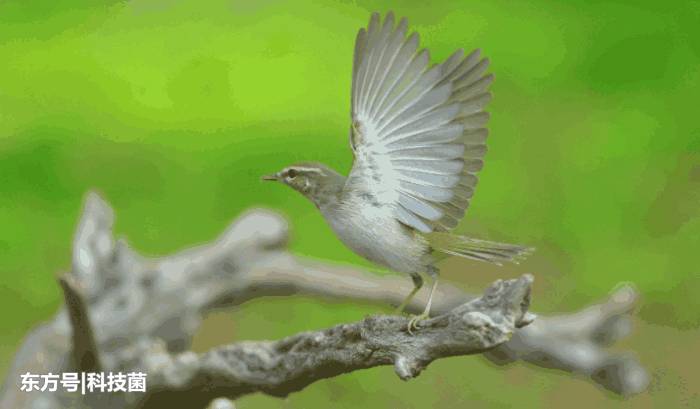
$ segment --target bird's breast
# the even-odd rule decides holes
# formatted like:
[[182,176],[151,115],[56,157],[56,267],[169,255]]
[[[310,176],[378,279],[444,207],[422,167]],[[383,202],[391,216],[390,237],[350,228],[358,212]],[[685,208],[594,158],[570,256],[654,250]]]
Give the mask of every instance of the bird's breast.
[[371,261],[397,271],[410,273],[424,271],[427,265],[428,246],[424,239],[402,224],[394,218],[392,209],[385,206],[378,206],[358,196],[345,201],[332,209],[322,209],[325,218],[332,229],[342,242],[356,253]]

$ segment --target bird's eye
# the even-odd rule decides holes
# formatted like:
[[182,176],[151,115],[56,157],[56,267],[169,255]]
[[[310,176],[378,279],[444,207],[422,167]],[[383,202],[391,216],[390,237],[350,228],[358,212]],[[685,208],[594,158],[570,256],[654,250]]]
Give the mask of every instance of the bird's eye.
[[287,175],[290,179],[294,179],[297,175],[297,174],[296,170],[292,169],[289,169],[287,173]]

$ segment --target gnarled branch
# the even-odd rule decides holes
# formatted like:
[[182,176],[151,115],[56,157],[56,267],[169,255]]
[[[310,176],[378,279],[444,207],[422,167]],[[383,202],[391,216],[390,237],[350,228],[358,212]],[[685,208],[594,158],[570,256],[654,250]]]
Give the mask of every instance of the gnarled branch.
[[398,376],[405,380],[416,376],[432,361],[444,357],[481,353],[507,341],[516,328],[527,325],[535,317],[527,312],[532,277],[524,276],[518,280],[497,281],[486,292],[484,296],[466,303],[449,312],[423,322],[419,331],[413,335],[406,333],[407,319],[403,317],[383,315],[369,317],[360,322],[339,325],[325,330],[305,332],[277,341],[244,342],[216,348],[199,356],[191,353],[172,355],[162,348],[156,352],[153,348],[133,351],[137,367],[145,368],[151,379],[150,387],[153,391],[143,401],[143,407],[170,407],[177,406],[200,407],[217,397],[224,396],[233,399],[245,394],[256,392],[282,397],[299,390],[316,381],[356,370],[385,365],[393,365]]
[[[70,274],[80,289],[99,354],[99,361],[106,370],[138,368],[140,364],[150,368],[172,364],[198,367],[204,358],[187,351],[204,315],[213,308],[233,306],[259,296],[301,293],[336,299],[341,298],[396,304],[410,291],[411,281],[395,277],[380,277],[357,269],[312,261],[291,255],[285,248],[288,235],[286,222],[279,215],[264,211],[253,211],[242,216],[219,238],[211,243],[161,258],[149,259],[136,254],[122,241],[114,241],[112,233],[112,209],[95,194],[89,194],[75,240],[73,264]],[[539,318],[529,325],[514,332],[511,340],[485,353],[493,362],[506,363],[521,359],[536,365],[584,374],[603,386],[619,393],[630,394],[644,390],[649,377],[634,358],[609,352],[605,346],[628,333],[630,315],[636,296],[631,287],[623,287],[604,303],[575,314]],[[29,371],[33,373],[57,373],[71,369],[73,329],[67,311],[64,307],[53,320],[35,329],[27,338],[17,355],[0,393],[0,407],[76,407],[85,402],[79,395],[19,391],[20,374]],[[148,377],[153,396],[178,396],[198,377],[183,369],[162,377],[167,381],[151,383],[159,376]],[[442,284],[435,297],[434,314],[446,314],[473,298],[447,284]],[[136,394],[121,397],[116,394],[102,394],[91,397],[100,400],[99,407],[136,407],[150,400]],[[418,298],[407,309],[419,312],[423,299]],[[385,318],[398,325],[400,318]]]

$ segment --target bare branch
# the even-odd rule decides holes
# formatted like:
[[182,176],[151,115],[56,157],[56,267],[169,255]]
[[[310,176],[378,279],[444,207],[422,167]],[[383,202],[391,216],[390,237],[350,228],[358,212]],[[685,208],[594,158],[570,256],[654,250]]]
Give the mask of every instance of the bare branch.
[[153,351],[136,353],[146,359],[136,366],[145,367],[151,378],[151,387],[158,391],[145,398],[144,407],[198,406],[222,395],[234,399],[248,393],[261,392],[269,395],[282,397],[299,390],[316,381],[356,370],[383,365],[393,365],[398,376],[405,380],[417,376],[430,362],[443,357],[481,353],[510,339],[515,328],[529,323],[533,317],[527,313],[532,276],[524,276],[518,280],[500,281],[493,284],[482,297],[462,305],[447,313],[424,322],[420,330],[413,336],[406,333],[407,319],[399,316],[373,316],[356,323],[339,325],[326,330],[301,333],[278,341],[246,342],[220,347],[198,356],[188,353],[173,357],[163,350],[161,358],[153,361]]
[[[624,396],[632,395],[645,390],[649,382],[649,375],[632,353],[611,353],[606,347],[627,336],[632,328],[631,315],[634,310],[638,296],[631,284],[626,284],[614,291],[607,300],[577,313],[552,316],[540,316],[533,324],[515,333],[512,340],[484,354],[492,362],[502,365],[522,360],[541,367],[558,369],[587,376],[605,388]],[[353,268],[325,264],[284,254],[278,254],[279,260],[270,260],[268,268],[255,271],[249,276],[254,295],[282,295],[300,293],[333,299],[351,299],[398,305],[412,288],[411,281],[394,276],[382,277]],[[433,312],[445,313],[471,296],[446,283],[442,283],[434,297]],[[418,295],[407,309],[412,312],[422,311],[425,299]]]
[[[197,365],[203,358],[186,351],[204,316],[212,309],[232,306],[260,296],[301,293],[333,299],[342,298],[373,302],[398,304],[411,288],[411,282],[401,277],[383,277],[360,270],[296,257],[285,251],[288,234],[286,222],[279,215],[265,211],[253,211],[243,215],[215,242],[161,258],[149,259],[136,254],[122,241],[114,241],[112,231],[112,210],[97,194],[89,194],[76,235],[72,270],[69,275],[81,293],[90,318],[94,338],[104,370],[129,370],[143,364],[150,369],[159,364]],[[511,340],[485,353],[489,358],[501,364],[523,359],[535,365],[584,374],[604,387],[623,394],[637,393],[646,387],[648,375],[629,354],[613,354],[605,347],[628,333],[630,316],[636,295],[630,286],[603,304],[575,314],[539,318],[530,325],[514,332]],[[77,317],[69,305],[58,313],[55,319],[39,327],[28,336],[16,357],[0,393],[0,407],[77,407],[82,403],[79,396],[53,393],[19,392],[20,373],[57,373],[70,370],[72,359],[71,316]],[[445,314],[474,298],[447,284],[441,284],[435,298],[434,313]],[[142,401],[140,396],[117,397],[113,394],[103,394],[98,407],[135,407]],[[177,393],[177,385],[188,385],[187,369],[169,374],[162,390],[174,397]],[[425,300],[419,297],[408,308],[419,312]],[[139,353],[148,360],[142,362]]]
[[504,364],[520,360],[524,360],[543,367],[553,368],[585,375],[613,392],[626,396],[641,392],[646,388],[650,380],[646,371],[631,353],[614,354],[603,348],[630,334],[632,325],[630,315],[634,308],[637,297],[636,291],[629,285],[623,285],[612,293],[608,299],[601,304],[593,305],[578,313],[540,318],[531,325],[516,333],[513,340],[484,355],[495,363]]

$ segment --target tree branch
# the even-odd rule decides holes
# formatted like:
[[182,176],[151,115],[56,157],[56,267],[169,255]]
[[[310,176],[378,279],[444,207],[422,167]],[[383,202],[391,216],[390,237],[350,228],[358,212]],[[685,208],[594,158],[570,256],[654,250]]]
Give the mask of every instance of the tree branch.
[[[634,311],[638,296],[631,284],[623,284],[614,290],[606,300],[575,313],[552,316],[538,315],[538,319],[530,325],[515,333],[510,341],[484,354],[492,362],[503,365],[522,360],[535,365],[583,375],[607,389],[624,396],[629,396],[645,390],[650,380],[647,372],[632,353],[612,353],[607,347],[628,336],[632,329],[631,315]],[[252,272],[249,278],[254,296],[304,294],[333,299],[351,299],[398,305],[412,288],[411,282],[400,277],[379,277],[368,272],[346,267],[324,264],[291,256],[287,254],[277,254],[278,260],[271,259],[268,266]],[[441,283],[434,298],[433,313],[445,313],[471,297],[448,283]],[[406,310],[414,313],[422,311],[425,301],[424,294],[415,297]]]
[[414,336],[406,333],[407,319],[399,316],[373,316],[352,324],[342,324],[326,330],[305,332],[277,341],[245,342],[216,348],[197,357],[189,353],[173,357],[164,350],[156,365],[148,365],[153,362],[152,351],[136,354],[147,358],[137,365],[146,369],[152,379],[151,386],[155,391],[144,400],[143,407],[200,407],[217,397],[224,396],[233,399],[245,394],[256,392],[282,397],[301,389],[316,381],[356,370],[383,365],[393,365],[398,376],[405,380],[415,377],[430,363],[439,358],[480,353],[507,341],[515,329],[528,324],[534,317],[527,313],[532,276],[524,276],[518,280],[498,281],[489,288],[483,297],[464,304],[447,313],[423,322],[420,330]]
[[[397,303],[410,291],[411,283],[398,277],[380,277],[357,269],[316,262],[289,254],[285,249],[288,236],[287,223],[275,213],[255,211],[243,215],[215,242],[161,258],[150,259],[137,255],[122,241],[114,241],[112,233],[113,214],[108,205],[95,194],[89,194],[76,235],[72,268],[69,275],[80,290],[89,319],[103,371],[178,365],[180,370],[161,373],[163,381],[158,381],[158,371],[148,378],[152,397],[144,401],[137,393],[122,398],[116,394],[93,395],[101,407],[137,407],[156,397],[184,393],[203,373],[210,381],[212,373],[185,370],[190,367],[199,368],[204,358],[186,351],[205,314],[212,309],[232,306],[260,296],[301,293],[333,299],[343,298],[382,303]],[[629,328],[629,318],[636,296],[631,288],[622,289],[602,304],[575,314],[539,318],[530,325],[514,332],[511,340],[485,353],[490,359],[500,364],[522,359],[536,365],[584,374],[604,387],[623,394],[637,393],[646,387],[649,377],[633,357],[608,352],[607,345],[626,335]],[[31,332],[18,353],[0,392],[0,407],[78,407],[86,403],[79,395],[19,391],[20,373],[59,373],[70,369],[73,346],[71,320],[77,314],[69,301],[54,319]],[[433,313],[446,314],[473,298],[447,284],[441,284],[435,297]],[[223,376],[221,385],[214,382],[212,388],[221,387],[230,392],[234,378]],[[408,308],[413,312],[422,309],[424,299],[418,297]],[[386,324],[399,325],[401,318],[393,317]]]

